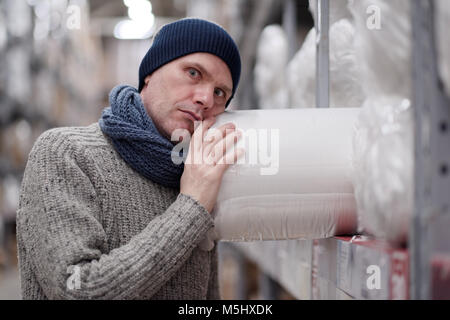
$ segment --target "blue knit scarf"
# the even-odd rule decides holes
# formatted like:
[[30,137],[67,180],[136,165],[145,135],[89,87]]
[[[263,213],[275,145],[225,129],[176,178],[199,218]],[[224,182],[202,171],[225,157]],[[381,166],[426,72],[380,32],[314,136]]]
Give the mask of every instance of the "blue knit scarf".
[[171,153],[174,146],[169,140],[161,135],[154,124],[152,120],[145,110],[141,97],[137,89],[130,86],[121,85],[114,88],[110,93],[109,98],[110,106],[104,110],[99,121],[100,128],[106,135],[110,137],[116,150],[129,166],[145,177],[161,185],[173,188],[179,188],[180,180],[184,167],[183,163],[178,165],[173,162],[171,157]]

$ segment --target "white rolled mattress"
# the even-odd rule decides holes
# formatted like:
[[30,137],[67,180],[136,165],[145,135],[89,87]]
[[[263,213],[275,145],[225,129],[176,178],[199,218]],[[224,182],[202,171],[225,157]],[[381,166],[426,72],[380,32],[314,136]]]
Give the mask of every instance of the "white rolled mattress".
[[228,111],[218,117],[214,127],[231,121],[244,133],[237,146],[246,149],[246,154],[238,163],[233,165],[225,172],[214,211],[215,228],[213,233],[216,240],[238,241],[325,238],[340,234],[352,234],[357,228],[356,207],[352,183],[352,136],[359,109],[286,109],[282,110],[262,110]]

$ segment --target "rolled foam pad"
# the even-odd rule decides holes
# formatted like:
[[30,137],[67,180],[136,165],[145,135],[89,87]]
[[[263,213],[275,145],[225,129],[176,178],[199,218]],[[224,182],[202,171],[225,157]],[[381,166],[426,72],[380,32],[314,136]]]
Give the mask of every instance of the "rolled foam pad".
[[215,208],[213,213],[215,221],[215,239],[235,241],[326,238],[339,234],[349,234],[355,232],[357,227],[356,208],[352,183],[352,137],[354,125],[360,109],[350,108],[346,109],[299,109],[228,111],[217,117],[214,128],[231,121],[243,134],[236,147],[245,148],[247,154],[225,172]]

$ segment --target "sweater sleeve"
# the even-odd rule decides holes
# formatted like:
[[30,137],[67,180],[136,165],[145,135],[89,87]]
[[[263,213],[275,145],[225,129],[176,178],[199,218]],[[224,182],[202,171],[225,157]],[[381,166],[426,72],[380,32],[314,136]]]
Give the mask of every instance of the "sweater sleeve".
[[17,229],[20,234],[21,244],[33,266],[35,275],[48,299],[136,299],[143,292],[154,294],[183,264],[213,224],[212,218],[205,208],[189,196],[180,193],[177,198],[165,212],[151,221],[143,231],[132,238],[126,245],[106,252],[106,234],[98,219],[101,208],[97,200],[97,192],[88,176],[80,168],[76,152],[62,138],[48,143],[53,138],[51,134],[44,134],[35,145],[29,157],[23,180],[17,220]]
[[215,241],[215,245],[214,248],[211,253],[211,265],[209,282],[208,286],[207,299],[210,300],[220,300],[221,298],[220,296],[218,270],[218,256],[217,241]]

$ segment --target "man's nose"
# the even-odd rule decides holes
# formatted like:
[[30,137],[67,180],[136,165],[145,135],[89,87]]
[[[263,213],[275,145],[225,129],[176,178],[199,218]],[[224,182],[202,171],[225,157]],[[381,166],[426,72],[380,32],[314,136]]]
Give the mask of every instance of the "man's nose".
[[204,86],[200,86],[196,87],[194,95],[194,103],[201,106],[203,111],[205,111],[211,108],[214,104],[214,98],[213,94],[214,89],[207,85],[202,85]]

